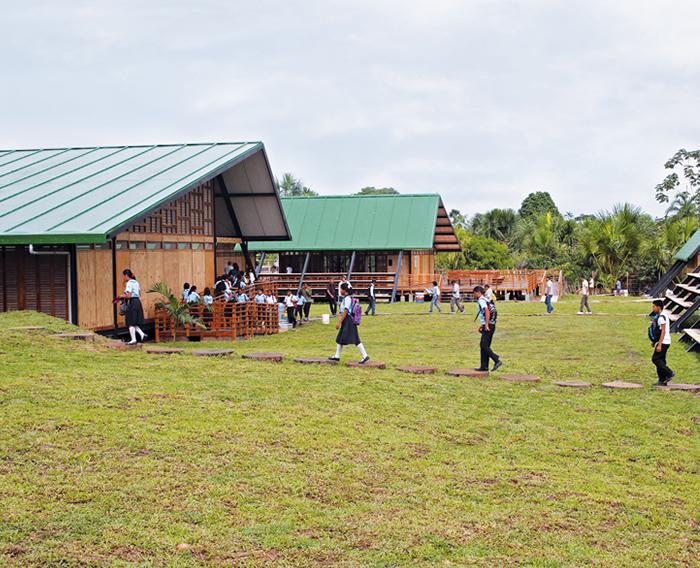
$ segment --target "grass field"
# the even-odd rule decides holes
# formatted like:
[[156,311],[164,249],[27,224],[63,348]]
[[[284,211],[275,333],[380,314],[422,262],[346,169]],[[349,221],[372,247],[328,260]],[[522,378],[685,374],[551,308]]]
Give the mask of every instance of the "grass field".
[[[235,343],[237,352],[282,351],[289,359],[280,365],[233,358],[212,360],[187,356],[155,357],[139,352],[117,352],[96,344],[60,341],[41,332],[11,331],[9,327],[39,323],[57,329],[66,325],[37,314],[17,313],[0,316],[0,565],[74,566],[269,566],[493,566],[518,564],[540,566],[695,566],[700,565],[700,396],[684,392],[658,392],[649,387],[655,380],[646,334],[648,303],[608,299],[591,303],[597,315],[577,318],[574,298],[544,318],[542,304],[499,303],[499,326],[493,346],[506,362],[501,372],[534,373],[542,378],[540,385],[518,385],[499,380],[407,375],[395,371],[301,366],[290,361],[293,356],[326,356],[332,353],[335,329],[315,323],[289,333]],[[478,340],[472,315],[425,315],[423,305],[379,306],[386,315],[362,322],[361,333],[371,357],[392,364],[433,364],[441,369],[478,366]],[[700,362],[674,339],[669,359],[679,381],[700,383]],[[560,379],[583,379],[598,385],[613,378],[645,383],[644,390],[562,389],[550,383]],[[358,358],[352,347],[343,356]]]

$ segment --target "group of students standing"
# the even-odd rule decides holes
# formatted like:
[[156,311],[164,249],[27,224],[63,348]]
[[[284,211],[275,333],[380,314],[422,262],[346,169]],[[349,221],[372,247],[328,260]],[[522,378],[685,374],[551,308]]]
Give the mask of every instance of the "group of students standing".
[[313,302],[312,291],[308,284],[303,284],[298,294],[294,294],[291,289],[288,291],[283,301],[287,315],[288,322],[295,328],[304,321],[309,322],[311,306]]

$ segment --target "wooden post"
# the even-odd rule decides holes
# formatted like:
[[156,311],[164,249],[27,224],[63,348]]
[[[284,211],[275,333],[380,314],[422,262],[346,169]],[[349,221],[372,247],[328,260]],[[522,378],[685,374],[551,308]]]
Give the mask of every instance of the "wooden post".
[[[116,237],[111,238],[111,258],[112,280],[112,293],[114,299],[117,295],[117,278],[116,274],[117,270],[116,249]],[[114,337],[117,338],[118,336],[118,325],[117,308],[117,304],[113,303],[113,315]]]
[[308,266],[310,256],[310,252],[306,252],[305,258],[300,277],[299,284],[297,290],[297,297],[300,293],[303,285],[304,279]]
[[395,303],[396,299],[396,295],[402,266],[403,250],[399,251],[399,252],[395,277],[391,295],[390,303]]

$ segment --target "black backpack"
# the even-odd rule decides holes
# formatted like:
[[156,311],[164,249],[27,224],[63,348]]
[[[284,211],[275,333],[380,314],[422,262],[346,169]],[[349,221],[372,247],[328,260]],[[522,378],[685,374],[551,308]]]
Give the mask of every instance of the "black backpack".
[[648,330],[648,337],[651,342],[655,344],[661,339],[661,327],[658,322],[659,316],[656,314],[652,316],[650,324]]
[[[490,300],[486,300],[487,304],[487,306],[490,312],[490,316],[489,325],[494,325],[498,322],[497,321],[498,314],[496,306],[494,302]],[[482,311],[480,308],[480,312]]]

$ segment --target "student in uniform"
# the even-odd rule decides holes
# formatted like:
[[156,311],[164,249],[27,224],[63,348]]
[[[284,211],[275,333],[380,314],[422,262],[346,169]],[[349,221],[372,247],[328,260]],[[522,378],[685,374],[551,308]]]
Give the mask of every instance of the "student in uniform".
[[272,305],[279,303],[274,293],[273,293],[271,289],[268,294],[266,296],[266,303]]
[[376,316],[376,280],[372,279],[368,288],[367,294],[368,300],[368,305],[365,311],[365,315],[369,315],[370,311],[372,316]]
[[266,297],[262,290],[259,290],[257,294],[255,295],[254,299],[255,303],[262,303],[262,304],[266,303]]
[[295,316],[295,312],[297,299],[290,289],[285,297],[284,303],[287,314],[287,319],[290,324],[292,324],[292,328],[296,328],[297,322]]
[[297,300],[295,310],[295,319],[301,324],[303,321],[303,314],[305,299],[302,292],[296,296]]
[[212,310],[214,299],[212,295],[211,291],[209,287],[205,287],[202,297],[202,301],[204,305],[204,321],[205,325],[209,328],[213,319],[213,315]]
[[187,281],[183,285],[183,290],[181,295],[181,299],[183,303],[187,303],[188,302],[188,298],[190,291],[190,285]]
[[653,316],[657,318],[657,324],[660,330],[659,340],[652,344],[653,348],[652,363],[656,366],[658,381],[654,386],[666,386],[675,375],[671,368],[669,368],[666,361],[667,353],[671,345],[670,321],[667,314],[664,310],[663,301],[656,298],[652,303]]
[[236,297],[236,301],[239,303],[245,303],[249,301],[249,297],[248,296],[245,292],[244,287],[240,287],[238,293]]
[[459,309],[460,313],[464,313],[464,308],[461,302],[461,296],[460,285],[457,280],[452,280],[452,294],[450,300],[450,308],[452,313],[455,313],[455,308]]
[[593,314],[589,306],[588,300],[590,288],[588,279],[584,277],[581,282],[581,287],[580,291],[581,297],[580,308],[577,315],[583,315],[585,307],[587,314]]
[[430,304],[429,313],[433,313],[433,307],[435,307],[439,313],[441,313],[440,300],[440,290],[437,281],[432,281],[432,288],[425,291],[431,294],[431,299]]
[[200,301],[200,297],[197,291],[197,287],[196,285],[192,285],[189,290],[189,293],[186,300],[188,304],[195,304],[199,302]]
[[484,296],[488,302],[493,302],[494,300],[494,293],[489,284],[484,284],[483,289],[484,287]]
[[476,286],[473,291],[477,302],[478,315],[480,322],[479,333],[481,334],[480,345],[480,350],[481,362],[480,367],[474,370],[481,371],[489,371],[489,359],[494,361],[493,371],[495,371],[502,365],[502,361],[498,355],[491,349],[491,345],[496,326],[495,316],[491,312],[490,303],[485,299],[483,286]]
[[346,282],[340,285],[340,294],[341,298],[339,307],[340,319],[336,325],[336,327],[339,331],[336,338],[336,352],[334,356],[329,357],[330,360],[339,362],[343,346],[351,344],[356,345],[360,353],[362,358],[359,363],[364,364],[370,359],[360,339],[357,326],[354,321],[352,314],[354,303],[358,301],[352,297],[353,291],[349,283]]
[[128,268],[123,271],[123,280],[125,287],[124,292],[120,299],[125,299],[127,303],[125,318],[125,322],[129,330],[131,340],[127,344],[132,345],[137,344],[136,334],[139,334],[141,341],[145,341],[146,335],[142,330],[141,326],[145,325],[145,321],[143,309],[140,299],[140,286],[132,271]]

